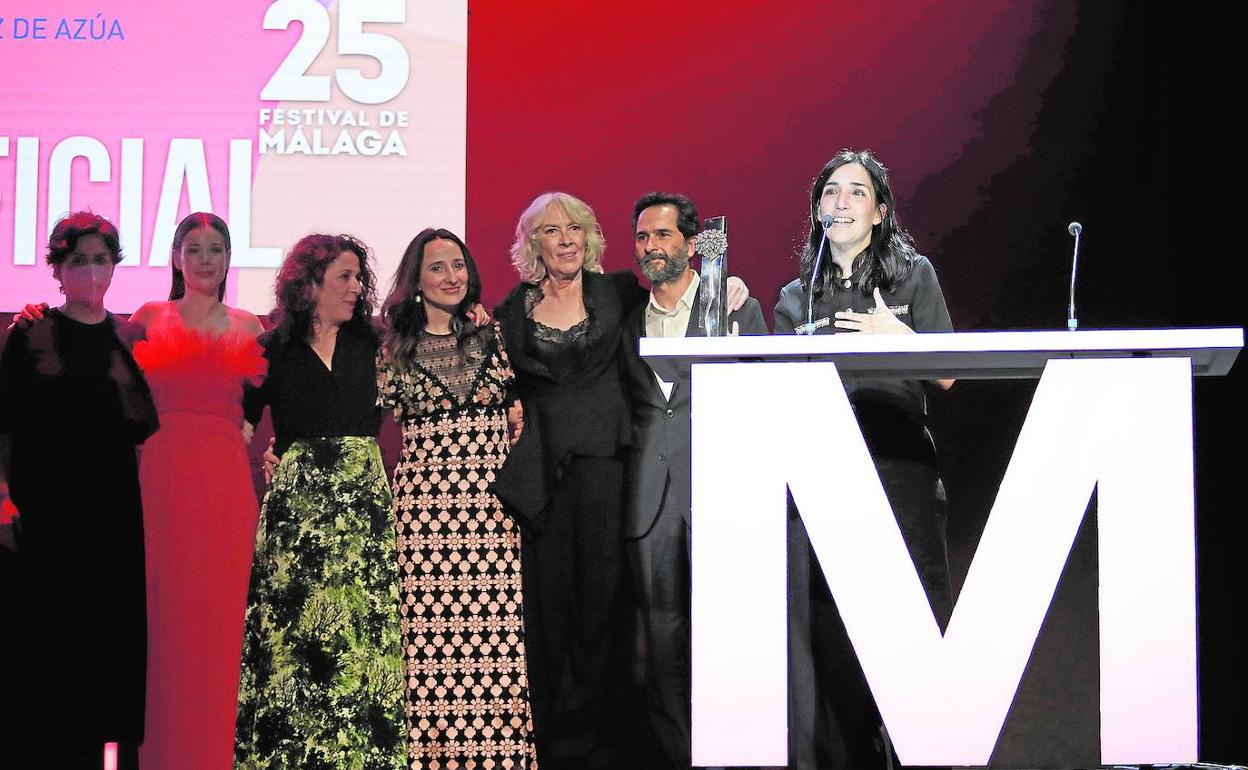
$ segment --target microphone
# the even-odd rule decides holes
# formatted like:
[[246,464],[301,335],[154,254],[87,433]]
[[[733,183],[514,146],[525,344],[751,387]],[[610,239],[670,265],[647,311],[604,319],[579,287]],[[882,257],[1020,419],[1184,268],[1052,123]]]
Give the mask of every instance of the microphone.
[[1075,306],[1075,294],[1077,263],[1078,259],[1082,226],[1079,222],[1075,221],[1069,224],[1067,230],[1074,240],[1070,286],[1067,325],[1069,331],[1075,331],[1078,327]]
[[815,331],[816,327],[813,321],[813,304],[815,285],[820,269],[825,245],[827,241],[827,230],[833,224],[833,214],[823,214],[818,219],[822,232],[808,290],[808,303],[806,324],[797,330],[798,334],[812,335]]

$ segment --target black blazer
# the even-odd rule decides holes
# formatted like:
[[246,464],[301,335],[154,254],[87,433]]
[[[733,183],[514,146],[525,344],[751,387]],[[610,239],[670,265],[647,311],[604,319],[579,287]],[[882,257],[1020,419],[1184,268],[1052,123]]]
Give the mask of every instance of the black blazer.
[[[653,371],[638,353],[639,339],[645,335],[645,303],[632,312],[625,323],[622,350],[622,365],[632,409],[632,436],[623,534],[627,538],[642,537],[651,528],[669,495],[688,523],[690,514],[691,474],[691,432],[689,383],[687,377],[675,381],[670,399],[664,397]],[[737,321],[740,335],[767,335],[768,329],[757,300],[751,298],[738,310],[728,315],[728,326]],[[693,305],[685,336],[706,336],[701,317],[702,293],[700,289]]]
[[517,391],[525,411],[525,425],[521,437],[496,476],[494,492],[529,524],[539,526],[562,467],[574,456],[614,457],[621,454],[631,434],[628,405],[619,374],[619,350],[622,324],[629,311],[643,303],[647,295],[630,270],[603,274],[583,272],[583,300],[591,320],[588,357],[582,370],[560,381],[544,365],[531,356],[527,340],[529,325],[523,304],[528,284],[521,283],[494,309],[515,374]]

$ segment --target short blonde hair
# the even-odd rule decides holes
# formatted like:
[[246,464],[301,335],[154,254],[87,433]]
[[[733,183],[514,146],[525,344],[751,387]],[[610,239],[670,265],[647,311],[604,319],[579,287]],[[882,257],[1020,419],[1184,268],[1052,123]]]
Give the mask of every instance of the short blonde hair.
[[562,192],[548,192],[540,195],[532,201],[521,215],[516,227],[515,238],[510,250],[511,261],[523,282],[534,284],[540,283],[546,276],[546,269],[540,258],[536,234],[540,217],[548,207],[553,205],[561,207],[571,220],[582,227],[586,234],[583,269],[590,272],[602,273],[601,259],[605,248],[605,240],[593,211],[585,202],[570,194]]

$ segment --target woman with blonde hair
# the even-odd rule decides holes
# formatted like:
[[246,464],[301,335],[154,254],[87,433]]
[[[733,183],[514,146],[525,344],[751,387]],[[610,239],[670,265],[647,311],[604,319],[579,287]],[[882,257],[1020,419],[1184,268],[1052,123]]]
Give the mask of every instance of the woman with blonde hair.
[[[628,691],[632,649],[621,534],[625,471],[632,421],[618,368],[622,323],[630,311],[648,299],[631,270],[603,273],[604,240],[593,210],[579,198],[561,191],[538,195],[520,216],[510,256],[521,280],[497,309],[525,412],[523,432],[498,477],[495,491],[522,519],[526,638],[538,755],[544,768],[597,768],[617,766],[622,752],[623,726],[637,717],[627,712],[633,698]],[[734,305],[741,305],[749,292],[734,278]]]
[[648,296],[630,270],[604,274],[600,263],[605,242],[591,208],[568,193],[554,192],[537,197],[520,217],[510,255],[522,281],[496,309],[525,409],[524,431],[496,483],[496,493],[522,517],[526,635],[534,718],[540,760],[544,768],[595,768],[615,766],[621,750],[621,706],[626,702],[628,641],[621,525],[625,459],[631,420],[617,368],[621,323],[628,312]]

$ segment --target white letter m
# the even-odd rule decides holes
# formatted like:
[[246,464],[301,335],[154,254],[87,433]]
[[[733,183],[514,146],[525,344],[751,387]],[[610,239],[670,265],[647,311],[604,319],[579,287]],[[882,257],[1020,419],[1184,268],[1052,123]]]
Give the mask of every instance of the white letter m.
[[693,756],[695,765],[786,764],[785,489],[793,496],[900,759],[906,765],[984,765],[989,761],[1094,488],[1098,491],[1101,759],[1104,764],[1192,762],[1196,760],[1196,625],[1190,360],[1177,358],[1051,361],[1044,371],[945,634],[940,633],[833,363],[747,363],[698,365],[693,372]]

